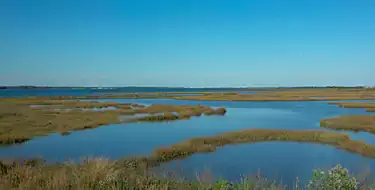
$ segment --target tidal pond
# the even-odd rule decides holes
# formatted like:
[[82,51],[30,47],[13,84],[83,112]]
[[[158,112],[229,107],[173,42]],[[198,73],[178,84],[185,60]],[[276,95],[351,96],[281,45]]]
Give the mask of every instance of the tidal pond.
[[[326,101],[284,102],[242,102],[220,101],[196,101],[161,99],[101,99],[96,101],[104,102],[135,103],[143,105],[160,104],[193,105],[209,106],[215,108],[224,107],[228,110],[225,116],[209,116],[193,117],[189,120],[182,120],[158,123],[128,123],[104,126],[98,128],[82,131],[78,131],[66,136],[58,134],[52,134],[48,136],[36,138],[23,144],[0,148],[0,158],[29,157],[40,156],[50,161],[61,161],[69,159],[77,160],[82,157],[93,156],[102,156],[117,159],[124,156],[139,155],[145,156],[151,154],[154,149],[174,144],[194,137],[209,136],[232,131],[251,128],[270,129],[317,130],[328,130],[319,126],[320,119],[350,114],[372,114],[362,109],[346,109],[330,104]],[[259,168],[269,179],[279,175],[287,184],[298,175],[301,181],[310,178],[312,169],[319,167],[328,168],[339,163],[355,172],[367,168],[373,169],[373,160],[324,145],[288,142],[265,142],[261,143],[224,146],[213,153],[197,154],[182,160],[162,164],[162,168],[180,167],[186,176],[192,176],[207,169],[211,171],[215,177],[225,177],[229,179],[240,179],[241,175],[255,174]],[[357,133],[338,131],[342,133],[349,134],[352,139],[361,140],[367,143],[375,145],[375,136],[367,133]]]

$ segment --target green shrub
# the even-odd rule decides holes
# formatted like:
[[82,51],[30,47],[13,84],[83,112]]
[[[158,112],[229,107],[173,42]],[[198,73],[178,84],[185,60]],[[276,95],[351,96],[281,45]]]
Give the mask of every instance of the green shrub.
[[217,180],[213,185],[212,183],[212,188],[210,189],[215,190],[225,190],[234,189],[230,187],[232,186],[231,185],[227,180],[221,179],[222,180]]
[[339,164],[333,168],[328,171],[328,173],[325,173],[322,169],[318,169],[313,171],[313,176],[308,185],[308,189],[319,189],[340,190],[356,190],[358,185],[357,181],[355,177],[351,177],[348,170],[344,168]]

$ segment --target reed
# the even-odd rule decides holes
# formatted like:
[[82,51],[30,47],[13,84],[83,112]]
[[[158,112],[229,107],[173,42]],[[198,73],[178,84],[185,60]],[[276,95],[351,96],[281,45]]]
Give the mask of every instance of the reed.
[[124,159],[116,161],[98,157],[100,158],[83,159],[79,162],[75,164],[70,162],[47,164],[42,159],[20,160],[12,161],[8,162],[0,161],[0,189],[19,190],[101,190],[156,189],[183,190],[210,189],[215,190],[227,189],[236,190],[253,190],[257,189],[268,190],[276,190],[293,189],[297,190],[310,189],[317,189],[311,187],[324,187],[324,189],[364,189],[373,187],[371,183],[364,183],[352,177],[347,169],[338,165],[327,172],[333,173],[335,178],[324,177],[318,178],[324,170],[314,170],[313,175],[308,185],[300,184],[297,176],[295,186],[288,186],[266,178],[262,174],[258,173],[253,177],[246,177],[234,182],[223,179],[213,180],[209,173],[205,172],[206,175],[197,175],[197,181],[189,180],[176,176],[164,175],[170,171],[165,171],[163,175],[151,172],[144,168],[144,165],[141,159]]
[[202,180],[200,176],[197,181],[190,181],[182,178],[178,178],[173,176],[169,177],[162,176],[142,169],[139,164],[139,160],[135,159],[128,159],[116,161],[103,158],[92,158],[90,159],[82,159],[79,163],[75,164],[70,162],[51,164],[47,164],[41,160],[22,160],[6,164],[0,161],[0,189],[19,190],[72,190],[124,190],[133,189],[137,190],[150,189],[190,190],[203,189],[226,189],[230,188],[234,190],[250,190],[256,188],[261,188],[265,190],[285,189],[285,185],[278,185],[274,182],[261,178],[245,178],[241,181],[232,183],[224,180],[219,180],[210,182]]

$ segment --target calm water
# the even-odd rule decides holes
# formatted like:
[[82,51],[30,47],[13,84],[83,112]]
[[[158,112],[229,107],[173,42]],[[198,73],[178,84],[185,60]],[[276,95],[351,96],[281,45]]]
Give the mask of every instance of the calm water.
[[[156,103],[158,104],[195,105],[199,104],[214,107],[227,107],[227,116],[204,116],[187,120],[165,123],[136,123],[104,126],[97,129],[75,132],[68,136],[61,136],[57,134],[53,134],[46,137],[40,137],[21,145],[15,145],[10,147],[0,148],[0,157],[4,158],[41,156],[51,161],[59,161],[69,159],[78,159],[84,156],[103,156],[115,159],[125,156],[134,155],[148,155],[157,147],[166,146],[200,136],[208,136],[236,130],[252,128],[283,129],[324,129],[319,127],[319,119],[348,114],[370,114],[361,109],[345,109],[322,102],[253,102],[193,101],[158,99],[108,99],[99,101],[111,101],[135,103],[147,105]],[[239,179],[241,175],[254,174],[259,168],[267,176],[271,178],[281,178],[285,183],[289,183],[299,176],[300,180],[304,181],[310,177],[312,169],[318,167],[329,168],[339,163],[355,172],[366,169],[375,169],[373,160],[323,145],[286,142],[264,142],[266,143],[225,146],[213,153],[205,154],[196,154],[186,159],[164,164],[163,168],[174,169],[186,176],[195,177],[196,173],[209,169],[217,177],[223,177],[234,180]],[[366,133],[356,133],[345,132],[355,139],[362,140],[370,144],[375,144],[375,139],[373,135]]]

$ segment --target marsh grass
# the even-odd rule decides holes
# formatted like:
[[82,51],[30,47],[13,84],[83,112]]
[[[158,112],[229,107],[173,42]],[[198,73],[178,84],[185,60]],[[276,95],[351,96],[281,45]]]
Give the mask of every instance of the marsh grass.
[[[147,107],[142,105],[125,103],[118,104],[114,102],[83,102],[76,100],[55,100],[31,98],[2,98],[0,101],[0,144],[6,145],[11,144],[22,143],[31,139],[37,136],[45,136],[54,133],[59,133],[62,135],[69,135],[72,131],[76,131],[96,128],[105,125],[114,124],[118,124],[126,122],[154,122],[171,121],[184,119],[188,119],[193,116],[200,116],[205,110],[214,110],[209,107],[197,105],[198,106],[179,106],[164,104],[155,104]],[[105,107],[115,107],[118,109],[112,110],[101,110],[100,112],[92,110],[82,110],[86,108],[103,108]],[[137,117],[134,119],[123,120],[120,116],[134,116],[138,114],[150,114],[149,116]],[[30,107],[30,105],[45,105],[37,107]],[[64,108],[71,110],[56,110],[57,106],[59,109]],[[181,118],[179,113],[186,114]],[[83,108],[81,109],[69,109],[71,108]],[[222,109],[219,113],[223,113]]]
[[375,109],[375,102],[329,102],[329,104],[332,104],[340,106],[338,107],[349,108],[365,108],[369,111],[370,109],[370,111]]
[[348,135],[338,133],[323,131],[304,131],[260,129],[250,129],[248,130],[244,130],[220,134],[215,136],[207,137],[192,138],[187,141],[179,143],[166,147],[159,148],[153,151],[152,157],[160,162],[167,162],[173,160],[182,159],[197,153],[207,153],[216,151],[216,148],[231,144],[252,143],[272,141],[283,141],[304,142],[322,144],[333,146],[337,148],[351,152],[360,154],[367,157],[375,157],[375,146],[369,145],[361,141],[351,140]]
[[213,109],[205,111],[204,114],[205,115],[224,115],[226,113],[226,109],[224,108],[218,108],[215,110]]
[[223,108],[219,108],[215,110],[215,109],[205,106],[199,106],[201,105],[193,106],[188,106],[184,105],[180,106],[169,105],[159,104],[156,104],[140,109],[137,110],[136,113],[149,113],[153,114],[163,112],[164,110],[164,114],[160,115],[154,115],[138,117],[133,118],[125,120],[125,122],[132,122],[147,121],[151,122],[170,121],[189,119],[192,117],[199,117],[203,114],[208,115],[225,115],[227,109]]
[[150,122],[163,121],[171,121],[178,120],[179,118],[178,116],[172,113],[171,113],[168,112],[161,115],[155,115],[145,116],[137,117],[125,120],[127,121],[125,122],[137,122],[146,121]]
[[232,188],[240,190],[261,189],[277,189],[275,184],[267,182],[263,179],[245,179],[233,184],[224,180],[219,180],[211,182],[205,180],[203,176],[198,176],[196,181],[189,181],[183,178],[179,179],[174,177],[166,177],[148,172],[141,167],[133,167],[139,161],[130,159],[124,161],[113,161],[102,158],[96,158],[94,159],[83,159],[77,164],[71,162],[52,164],[46,164],[43,162],[14,162],[10,164],[5,164],[0,161],[0,189],[19,190],[29,189],[38,190],[99,190],[142,189],[171,189],[182,190],[211,189],[215,190]]
[[375,134],[375,116],[373,115],[345,115],[343,116],[335,117],[321,120],[320,122],[320,126],[323,127],[338,130],[345,130],[357,132],[361,131]]
[[101,112],[89,111],[60,111],[48,112],[41,110],[35,110],[24,105],[1,103],[0,101],[0,140],[1,144],[10,144],[23,142],[28,140],[35,136],[43,136],[51,133],[71,131],[90,128],[95,128],[102,125],[119,123],[119,114],[115,112],[105,111]]
[[[20,160],[6,163],[0,160],[0,189],[13,190],[117,190],[127,190],[131,189],[138,190],[160,189],[181,190],[282,190],[286,189],[299,190],[307,189],[312,190],[316,190],[320,188],[307,188],[309,187],[324,186],[324,189],[338,189],[333,187],[340,187],[345,185],[349,179],[355,183],[357,179],[343,172],[350,173],[339,165],[329,170],[339,174],[325,177],[320,175],[323,170],[314,170],[313,177],[308,184],[300,184],[297,176],[293,186],[288,186],[274,180],[270,180],[263,174],[259,171],[253,176],[243,176],[239,181],[230,181],[223,179],[214,179],[213,174],[208,170],[196,174],[196,180],[187,179],[170,171],[165,171],[153,172],[147,169],[139,159],[135,158],[129,158],[115,161],[103,158],[85,158],[76,163],[70,162],[47,164],[42,160],[38,159],[32,160]],[[367,189],[373,189],[371,183],[360,182],[359,184],[351,183],[358,188],[345,188],[342,190]],[[318,171],[319,175],[315,175]]]

